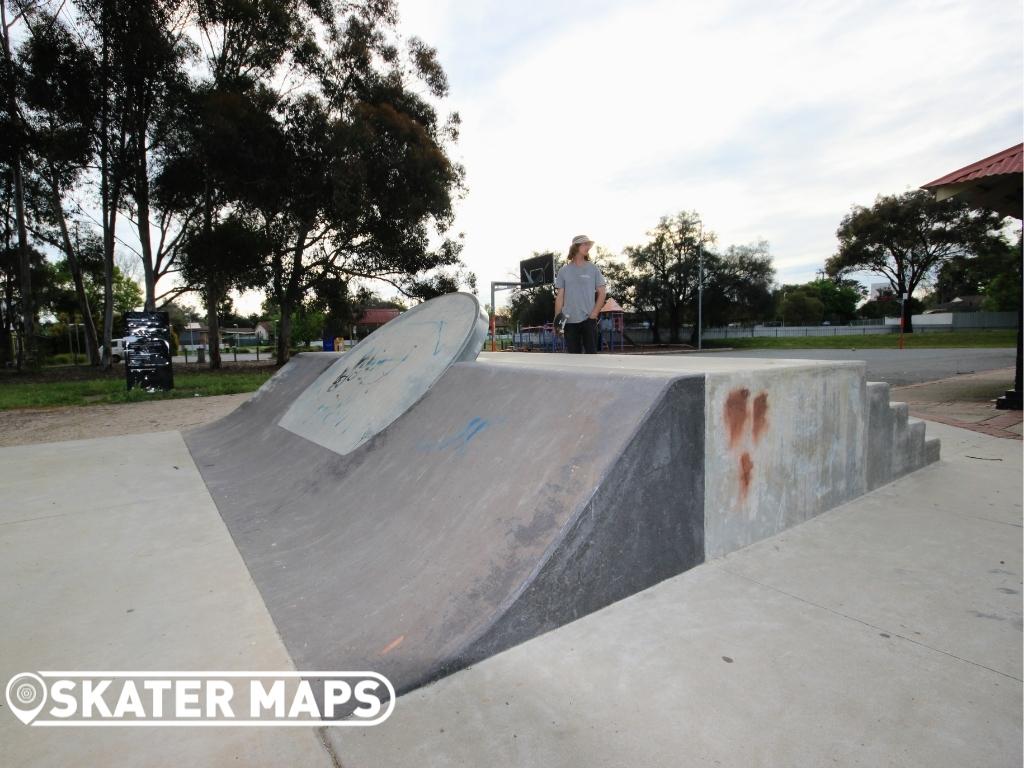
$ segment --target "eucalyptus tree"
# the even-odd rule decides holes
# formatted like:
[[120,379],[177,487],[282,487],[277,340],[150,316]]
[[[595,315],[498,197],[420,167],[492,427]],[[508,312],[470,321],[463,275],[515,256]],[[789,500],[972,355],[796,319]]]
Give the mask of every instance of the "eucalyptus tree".
[[[843,219],[837,231],[839,246],[836,254],[826,261],[826,271],[830,276],[839,277],[862,270],[885,276],[897,298],[911,296],[922,280],[932,275],[951,259],[997,250],[1005,242],[1000,232],[1002,218],[995,213],[975,209],[955,198],[938,202],[929,191],[917,190],[897,195],[879,196],[871,207],[855,206]],[[911,302],[903,302],[902,319],[904,332],[913,332]]]
[[23,114],[28,138],[26,154],[32,190],[36,192],[30,199],[36,237],[60,250],[66,260],[84,329],[86,351],[90,364],[100,364],[100,352],[93,305],[87,292],[77,245],[78,239],[72,237],[68,208],[74,206],[73,194],[87,172],[93,157],[92,142],[100,105],[92,87],[96,75],[94,58],[86,46],[76,38],[61,19],[40,9],[27,17],[29,32],[18,52],[23,88]]

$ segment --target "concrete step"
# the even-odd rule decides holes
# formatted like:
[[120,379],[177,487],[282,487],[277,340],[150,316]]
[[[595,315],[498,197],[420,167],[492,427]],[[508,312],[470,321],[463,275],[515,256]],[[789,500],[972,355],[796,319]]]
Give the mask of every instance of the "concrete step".
[[903,402],[889,402],[890,389],[888,384],[877,382],[867,382],[868,408],[868,428],[866,451],[867,490],[874,489],[937,460],[939,456],[939,440],[928,441],[926,437],[926,423],[918,419],[910,417],[908,404]]

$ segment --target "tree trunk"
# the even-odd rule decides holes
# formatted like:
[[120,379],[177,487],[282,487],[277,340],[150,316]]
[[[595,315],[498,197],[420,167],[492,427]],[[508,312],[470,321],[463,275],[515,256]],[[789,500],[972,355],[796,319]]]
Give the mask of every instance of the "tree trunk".
[[658,321],[658,310],[656,309],[651,317],[652,343],[657,344],[661,343],[660,331]]
[[107,171],[108,178],[106,182],[101,182],[101,186],[107,186],[108,193],[113,186],[112,194],[109,200],[104,199],[104,310],[102,367],[108,370],[112,364],[112,349],[114,305],[113,286],[116,219],[120,196],[117,189],[119,185],[115,179],[113,185],[109,181],[109,167]]
[[678,344],[680,340],[680,319],[679,304],[673,303],[670,308],[670,322],[671,326],[670,331],[670,343],[674,344]]
[[[220,338],[218,308],[224,292],[218,282],[211,277],[212,271],[207,276],[205,288],[207,311],[209,366],[210,370],[216,370],[221,368],[222,362],[220,351]],[[214,215],[213,205],[213,195],[208,174],[204,180],[203,233],[203,253],[207,265],[213,265],[213,259],[210,248]]]
[[292,250],[292,267],[286,284],[281,282],[280,276],[275,276],[275,286],[284,286],[282,290],[277,291],[281,316],[277,346],[277,364],[282,365],[287,362],[290,356],[290,352],[292,329],[292,317],[295,309],[301,298],[299,293],[303,272],[302,259],[305,247],[305,239],[309,231],[308,227],[300,229],[298,233],[295,246]]
[[22,171],[20,139],[17,128],[20,122],[15,96],[14,81],[15,77],[10,47],[10,40],[6,12],[6,0],[0,0],[0,22],[2,26],[5,81],[9,83],[6,108],[15,127],[15,138],[11,160],[14,191],[15,214],[18,244],[18,260],[20,280],[22,327],[25,339],[24,354],[19,354],[19,367],[23,363],[33,369],[38,363],[34,300],[31,276],[31,260],[29,251],[24,198],[24,184]]
[[278,324],[276,346],[276,361],[278,366],[284,365],[290,359],[290,346],[292,327],[292,310],[290,304],[286,306],[283,303],[280,309],[280,320]]
[[[0,367],[6,368],[14,359],[13,309],[14,301],[14,285],[13,276],[9,270],[3,270],[3,303],[0,307]],[[3,248],[10,253],[13,233],[10,222],[9,209],[4,209],[3,214],[4,229],[3,234]],[[9,176],[5,180],[5,200],[13,197],[12,188],[12,181]]]
[[145,311],[156,311],[155,290],[155,272],[150,227],[149,191],[145,120],[143,116],[142,107],[138,105],[140,116],[136,129],[137,152],[135,162],[135,199],[137,211],[137,226],[141,249],[144,272],[145,296]]
[[104,4],[101,14],[101,90],[100,137],[100,183],[104,257],[104,309],[101,365],[104,370],[109,370],[112,364],[113,306],[114,229],[117,207],[111,177],[109,118],[109,104],[110,94],[107,8]]
[[903,332],[907,334],[913,333],[912,315],[911,302],[909,298],[907,300],[902,302]]
[[220,344],[218,306],[222,297],[220,289],[213,281],[209,280],[206,287],[208,338],[209,364],[210,370],[216,370],[221,368],[222,364]]
[[99,346],[97,336],[97,331],[85,287],[81,267],[69,235],[60,196],[57,185],[56,176],[51,165],[51,200],[58,222],[64,250],[73,279],[76,296],[83,319],[87,354],[90,364],[95,366],[100,364]]

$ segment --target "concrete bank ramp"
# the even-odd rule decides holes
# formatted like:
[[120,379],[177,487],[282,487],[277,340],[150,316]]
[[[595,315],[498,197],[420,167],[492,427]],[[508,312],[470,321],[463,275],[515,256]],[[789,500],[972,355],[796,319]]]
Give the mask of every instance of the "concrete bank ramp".
[[[879,405],[882,392],[875,387],[870,406],[863,363],[610,356],[486,355],[472,363],[480,344],[480,313],[475,298],[459,295],[429,302],[391,322],[345,355],[316,353],[297,356],[246,403],[223,420],[186,434],[186,442],[298,669],[371,669],[386,675],[401,693],[614,602],[703,562],[796,524],[868,490],[868,445],[887,444],[902,473],[937,457],[937,448],[924,450],[923,432]],[[886,437],[870,442],[871,418],[885,420]],[[909,459],[907,445],[923,444]]]
[[574,619],[703,561],[702,378],[500,369],[458,362],[412,409],[345,457],[277,426],[297,393],[317,379],[331,355],[302,355],[288,365],[274,385],[221,422],[189,434],[186,441],[298,669],[372,669],[388,676],[399,693]]

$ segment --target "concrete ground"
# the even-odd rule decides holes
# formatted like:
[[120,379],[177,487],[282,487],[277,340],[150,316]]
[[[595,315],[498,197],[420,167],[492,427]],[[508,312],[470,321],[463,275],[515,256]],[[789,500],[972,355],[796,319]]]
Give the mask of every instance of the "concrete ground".
[[[389,722],[371,729],[32,729],[0,710],[4,765],[388,766],[523,765],[566,766],[1018,766],[1021,760],[1021,443],[931,423],[928,432],[943,439],[943,460],[773,538],[692,570],[400,699]],[[0,640],[0,683],[16,672],[49,668],[290,669],[291,664],[262,602],[177,432],[163,433],[0,449],[0,610],[6,629]]]
[[327,732],[343,766],[765,766],[1018,766],[1021,762],[1021,443],[931,424],[928,432],[943,439],[943,460],[777,536],[690,571],[400,699],[389,722],[371,730]]
[[[15,673],[48,669],[101,670],[292,670],[292,663],[178,431],[0,449],[0,611],[4,628],[0,642],[0,683],[5,684]],[[29,728],[14,719],[0,699],[0,765],[9,766],[334,766],[318,730],[301,728]]]

